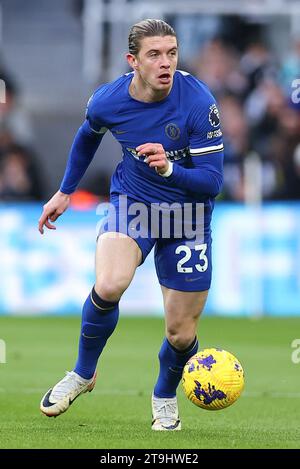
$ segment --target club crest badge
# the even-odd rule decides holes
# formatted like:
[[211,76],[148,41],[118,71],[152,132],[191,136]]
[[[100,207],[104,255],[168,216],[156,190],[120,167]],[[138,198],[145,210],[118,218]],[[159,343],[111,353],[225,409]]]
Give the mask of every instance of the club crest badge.
[[175,124],[173,123],[169,123],[165,128],[165,132],[168,137],[172,140],[176,140],[179,139],[180,135],[180,131],[179,127]]

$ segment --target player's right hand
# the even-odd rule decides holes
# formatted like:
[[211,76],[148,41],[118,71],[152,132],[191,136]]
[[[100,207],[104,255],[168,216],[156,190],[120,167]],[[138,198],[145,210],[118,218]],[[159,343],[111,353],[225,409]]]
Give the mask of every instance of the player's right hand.
[[43,206],[43,211],[38,223],[38,228],[40,233],[43,234],[44,232],[44,225],[49,229],[54,230],[57,228],[49,222],[55,222],[59,216],[63,214],[68,207],[70,200],[70,196],[59,191]]

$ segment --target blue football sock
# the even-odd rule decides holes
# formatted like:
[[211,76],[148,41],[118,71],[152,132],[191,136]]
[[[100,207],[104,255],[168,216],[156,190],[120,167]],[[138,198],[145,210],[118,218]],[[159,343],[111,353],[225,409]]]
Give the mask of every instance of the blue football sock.
[[84,378],[89,380],[94,375],[99,357],[108,339],[113,332],[117,324],[119,314],[118,303],[109,302],[101,299],[93,289],[91,293],[85,302],[83,308],[82,316],[81,333],[79,343],[79,352],[77,362],[74,371]]
[[176,396],[176,390],[182,376],[183,369],[186,363],[198,350],[198,341],[196,337],[187,349],[181,351],[172,346],[169,341],[165,338],[159,353],[160,371],[157,382],[154,389],[154,396],[162,398],[171,398]]

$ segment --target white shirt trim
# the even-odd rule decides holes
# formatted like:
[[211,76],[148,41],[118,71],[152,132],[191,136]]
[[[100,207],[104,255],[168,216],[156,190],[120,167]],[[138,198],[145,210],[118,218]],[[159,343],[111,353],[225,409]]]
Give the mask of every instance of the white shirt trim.
[[191,74],[187,72],[182,70],[176,70],[184,76],[190,75]]
[[221,145],[216,145],[212,146],[199,148],[195,149],[190,149],[190,153],[193,154],[197,154],[209,151],[218,150],[224,149],[223,148],[223,144],[219,144]]

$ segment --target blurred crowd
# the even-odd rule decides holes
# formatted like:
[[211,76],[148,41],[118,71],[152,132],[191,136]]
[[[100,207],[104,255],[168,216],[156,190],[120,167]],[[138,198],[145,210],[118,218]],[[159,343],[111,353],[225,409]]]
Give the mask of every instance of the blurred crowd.
[[[265,44],[259,40],[250,42],[242,51],[238,47],[219,38],[213,38],[206,42],[197,55],[188,63],[183,64],[184,68],[208,84],[219,104],[225,148],[224,179],[224,186],[221,199],[233,201],[243,201],[245,197],[245,161],[255,155],[260,163],[262,182],[262,196],[263,200],[300,199],[300,104],[292,100],[292,92],[300,101],[300,84],[298,93],[292,87],[293,80],[300,79],[300,40],[293,40],[287,55],[279,61]],[[0,77],[6,82],[6,103],[0,103],[0,200],[41,200],[44,196],[44,180],[41,169],[43,160],[37,157],[32,149],[33,132],[30,126],[30,121],[19,105],[17,87],[2,67]],[[97,194],[95,181],[85,187],[88,193]],[[105,190],[109,190],[109,175],[99,175],[99,181],[104,178]]]
[[14,82],[3,67],[0,67],[0,77],[5,85],[5,91],[3,90],[0,106],[0,201],[18,201],[41,200],[44,198],[44,182],[40,167],[41,163],[38,160],[32,149],[32,145],[34,140],[34,133],[27,113],[20,104],[18,100],[18,91]]
[[300,80],[298,86],[298,91],[292,87],[293,80],[300,78],[300,39],[292,41],[289,53],[279,63],[262,41],[254,41],[241,52],[233,45],[218,39],[213,39],[206,43],[197,56],[188,66],[195,75],[208,84],[218,101],[220,110],[225,149],[223,200],[243,201],[245,196],[245,160],[256,155],[260,165],[262,199],[266,200],[291,199],[300,199],[300,103],[295,101],[300,101]]

